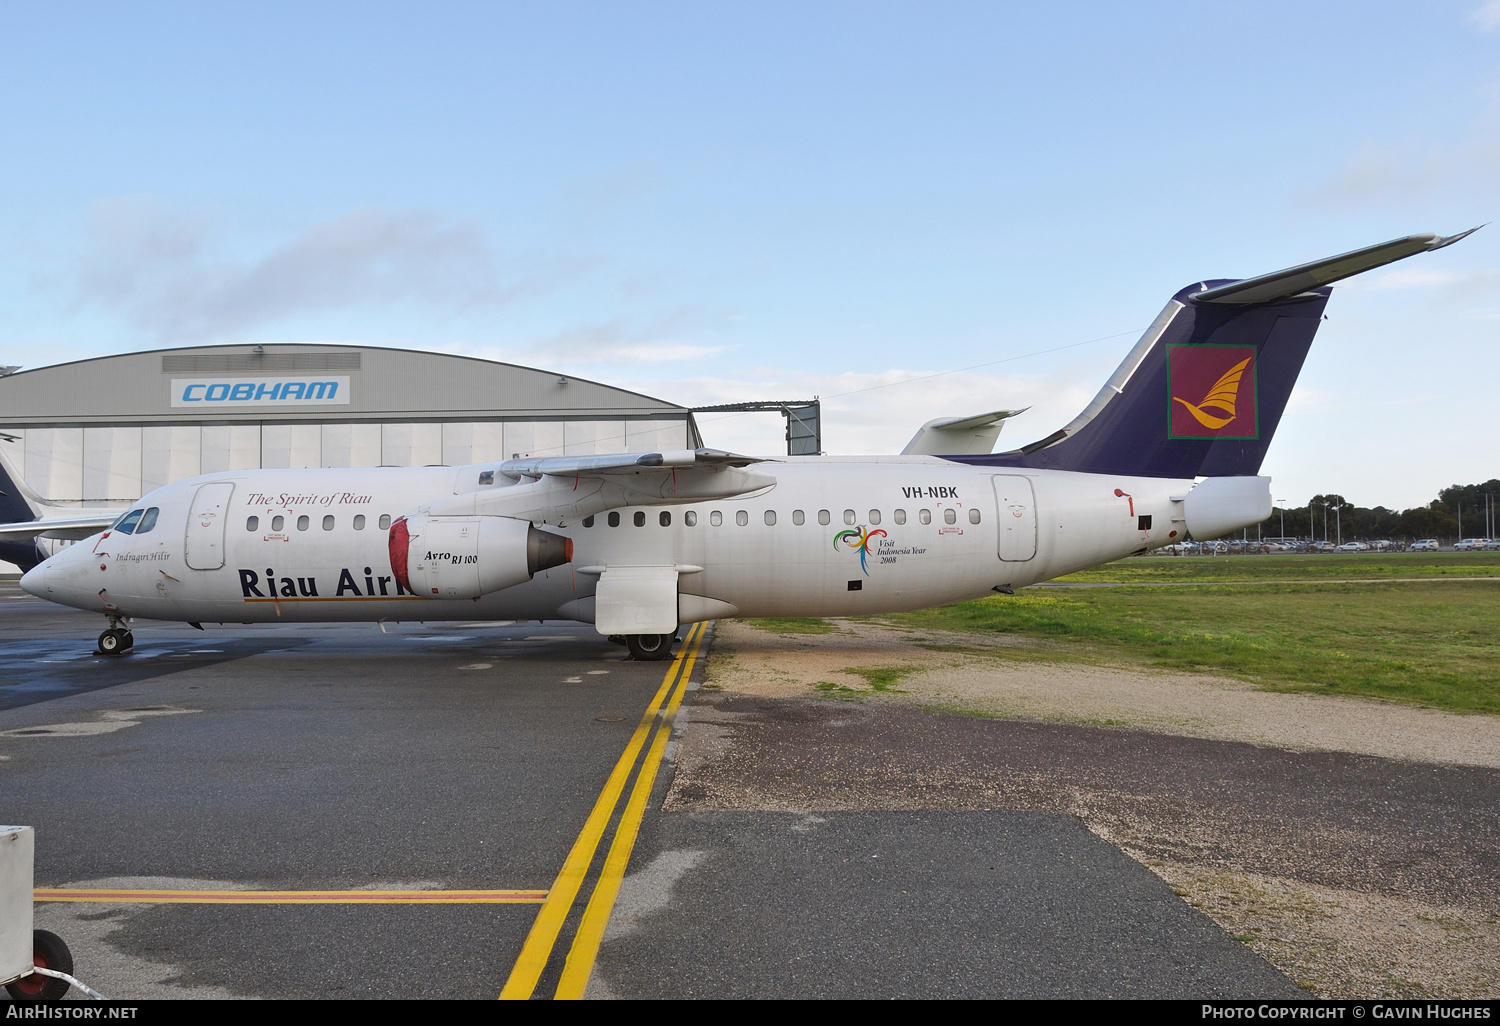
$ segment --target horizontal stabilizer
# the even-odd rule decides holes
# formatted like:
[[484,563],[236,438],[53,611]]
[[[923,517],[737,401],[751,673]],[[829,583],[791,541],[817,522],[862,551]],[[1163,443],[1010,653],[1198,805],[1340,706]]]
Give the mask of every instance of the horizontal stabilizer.
[[1461,240],[1480,228],[1476,227],[1452,236],[1443,237],[1430,233],[1413,235],[1275,272],[1222,285],[1191,294],[1191,298],[1199,302],[1242,305],[1263,303],[1290,297],[1419,253],[1437,250]]
[[99,532],[110,526],[119,517],[121,510],[115,509],[92,515],[47,517],[42,519],[4,524],[0,524],[0,539],[31,538],[44,535],[52,538],[78,540]]
[[902,455],[970,455],[987,454],[992,451],[1005,420],[1024,412],[1025,408],[1017,410],[1002,410],[961,418],[939,418],[925,423],[902,451]]

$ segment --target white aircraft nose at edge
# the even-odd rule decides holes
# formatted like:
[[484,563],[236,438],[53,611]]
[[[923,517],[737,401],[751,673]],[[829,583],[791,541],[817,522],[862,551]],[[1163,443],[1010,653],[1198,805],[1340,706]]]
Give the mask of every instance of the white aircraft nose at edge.
[[[1414,235],[1255,278],[1196,283],[1175,295],[1091,404],[1066,427],[1021,449],[889,457],[795,457],[773,461],[708,450],[524,459],[459,467],[235,471],[185,479],[153,491],[118,517],[34,510],[35,519],[0,525],[0,539],[89,534],[26,572],[20,586],[33,595],[106,616],[99,652],[118,656],[131,648],[130,618],[207,622],[561,619],[591,622],[602,635],[624,635],[636,658],[666,658],[680,624],[731,616],[821,617],[901,611],[955,602],[1013,589],[1188,538],[1208,539],[1265,520],[1271,513],[1269,478],[1256,476],[1330,295],[1330,282],[1463,239],[1473,230],[1449,237]],[[995,430],[1010,410],[980,417],[928,423],[907,450],[926,453],[938,440]]]

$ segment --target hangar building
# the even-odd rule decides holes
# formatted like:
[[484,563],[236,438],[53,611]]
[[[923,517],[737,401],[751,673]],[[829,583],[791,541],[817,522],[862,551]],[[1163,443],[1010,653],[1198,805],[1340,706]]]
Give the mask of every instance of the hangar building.
[[126,505],[159,486],[201,473],[259,468],[455,465],[529,455],[599,454],[699,447],[702,443],[691,410],[627,390],[531,368],[472,358],[410,350],[334,345],[241,345],[173,349],[104,357],[0,376],[0,450],[35,492],[60,504]]

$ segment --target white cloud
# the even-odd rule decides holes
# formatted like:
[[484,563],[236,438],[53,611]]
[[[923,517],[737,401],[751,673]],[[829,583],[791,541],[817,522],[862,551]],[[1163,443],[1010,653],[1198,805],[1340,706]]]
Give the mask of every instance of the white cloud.
[[1486,0],[1471,12],[1466,19],[1483,31],[1490,31],[1500,26],[1500,0]]
[[1500,181],[1500,142],[1496,142],[1490,116],[1483,119],[1485,130],[1471,140],[1447,148],[1410,141],[1383,143],[1366,142],[1331,179],[1308,192],[1306,198],[1319,206],[1344,207],[1432,198],[1462,189],[1469,203],[1482,194],[1493,195]]
[[415,303],[444,307],[500,306],[553,289],[585,272],[585,262],[564,259],[528,261],[527,270],[506,272],[478,226],[425,211],[361,209],[315,223],[291,239],[251,257],[231,252],[227,231],[209,214],[178,209],[148,196],[99,201],[91,211],[75,284],[78,303],[117,313],[157,337],[216,340],[298,316],[354,307]]

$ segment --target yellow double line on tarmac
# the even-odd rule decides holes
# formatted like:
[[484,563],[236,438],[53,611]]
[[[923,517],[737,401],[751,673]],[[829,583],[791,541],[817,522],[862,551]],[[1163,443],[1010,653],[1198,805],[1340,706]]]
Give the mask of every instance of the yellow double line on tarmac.
[[557,1000],[582,998],[644,815],[675,716],[691,676],[707,626],[695,623],[611,774],[545,899],[500,998],[524,1000],[531,998],[550,957],[653,725],[655,733],[611,842],[604,864],[574,937],[556,993]]

